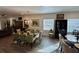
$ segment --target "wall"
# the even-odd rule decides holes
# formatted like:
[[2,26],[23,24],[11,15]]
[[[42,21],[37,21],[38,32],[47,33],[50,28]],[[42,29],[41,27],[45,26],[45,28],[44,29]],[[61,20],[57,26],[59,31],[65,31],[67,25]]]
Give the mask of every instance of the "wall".
[[6,27],[5,24],[7,20],[7,18],[3,17],[0,18],[1,24],[1,30],[5,28]]
[[[32,15],[25,15],[23,16],[23,20],[28,20],[35,19],[39,19],[39,27],[35,27],[34,28],[39,29],[41,30],[44,35],[48,34],[48,31],[43,31],[43,19],[56,19],[56,14],[34,14]],[[66,12],[62,14],[64,14],[65,15],[65,19],[70,19],[74,18],[75,19],[79,19],[79,12]],[[16,18],[18,17],[6,17],[8,18],[0,18],[1,22],[1,27],[4,28],[5,27],[3,23],[7,21],[5,20],[7,19],[11,18],[9,19]],[[31,28],[33,28],[31,25],[33,25],[31,23],[29,24]]]
[[[43,31],[43,19],[56,19],[55,15],[56,17],[56,14],[37,14],[35,15],[29,15],[23,16],[23,20],[27,20],[36,19],[40,19],[38,20],[39,24],[39,27],[30,27],[36,29],[40,29],[44,36],[45,35],[49,32],[47,31]],[[30,26],[32,25],[31,23]]]
[[70,12],[68,13],[64,13],[65,15],[65,19],[79,19],[79,12],[75,12],[71,13]]
[[[12,20],[11,17],[0,17],[0,28],[1,30],[4,29],[6,27],[6,22],[7,22],[7,20],[10,20],[10,25],[12,25],[12,21],[11,20]],[[11,19],[11,20],[10,20]]]
[[[48,33],[48,31],[43,31],[43,19],[55,19],[56,21],[56,14],[36,14],[34,15],[27,15],[23,16],[23,20],[27,19],[25,20],[35,19],[39,19],[39,25],[41,26],[37,27],[35,28],[38,28],[42,31],[43,35],[47,35]],[[66,13],[62,13],[65,15],[65,19],[74,19],[72,18],[76,19],[79,19],[79,12],[72,12],[74,13],[70,12],[64,12]],[[31,24],[30,23],[30,25],[31,25]]]

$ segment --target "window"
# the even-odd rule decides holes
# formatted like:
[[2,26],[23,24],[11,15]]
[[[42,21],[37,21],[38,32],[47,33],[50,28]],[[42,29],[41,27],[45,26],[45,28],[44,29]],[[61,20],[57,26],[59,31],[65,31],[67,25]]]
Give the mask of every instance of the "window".
[[53,31],[54,27],[54,19],[44,19],[43,22],[43,30],[48,30],[52,29]]
[[79,30],[79,19],[68,19],[68,27],[67,25],[68,29],[68,32],[73,32],[73,30]]

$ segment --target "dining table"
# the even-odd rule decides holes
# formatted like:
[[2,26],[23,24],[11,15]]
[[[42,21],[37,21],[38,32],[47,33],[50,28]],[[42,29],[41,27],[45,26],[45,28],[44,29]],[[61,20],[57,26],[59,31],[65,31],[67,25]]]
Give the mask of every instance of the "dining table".
[[78,37],[79,37],[79,36],[76,36],[71,34],[68,34],[64,37],[68,38],[66,39],[72,42],[79,42],[78,38],[79,39]]
[[68,41],[70,45],[71,42],[71,45],[77,49],[79,53],[79,40],[78,36],[72,35],[73,34],[68,34],[65,36],[67,39],[67,43]]

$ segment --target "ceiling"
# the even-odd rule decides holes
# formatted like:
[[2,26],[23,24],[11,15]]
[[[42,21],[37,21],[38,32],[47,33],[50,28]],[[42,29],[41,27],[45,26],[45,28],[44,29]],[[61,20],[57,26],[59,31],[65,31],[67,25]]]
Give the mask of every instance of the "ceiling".
[[0,6],[0,14],[4,14],[17,15],[21,15],[34,14],[43,14],[50,13],[54,13],[67,12],[78,12],[79,10],[79,6]]

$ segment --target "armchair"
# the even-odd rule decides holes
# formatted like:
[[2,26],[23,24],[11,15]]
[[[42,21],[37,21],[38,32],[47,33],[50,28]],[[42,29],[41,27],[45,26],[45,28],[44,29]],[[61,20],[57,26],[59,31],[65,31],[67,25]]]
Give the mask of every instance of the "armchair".
[[49,32],[50,33],[48,33],[50,38],[54,38],[55,34],[54,36],[54,32],[51,28]]

